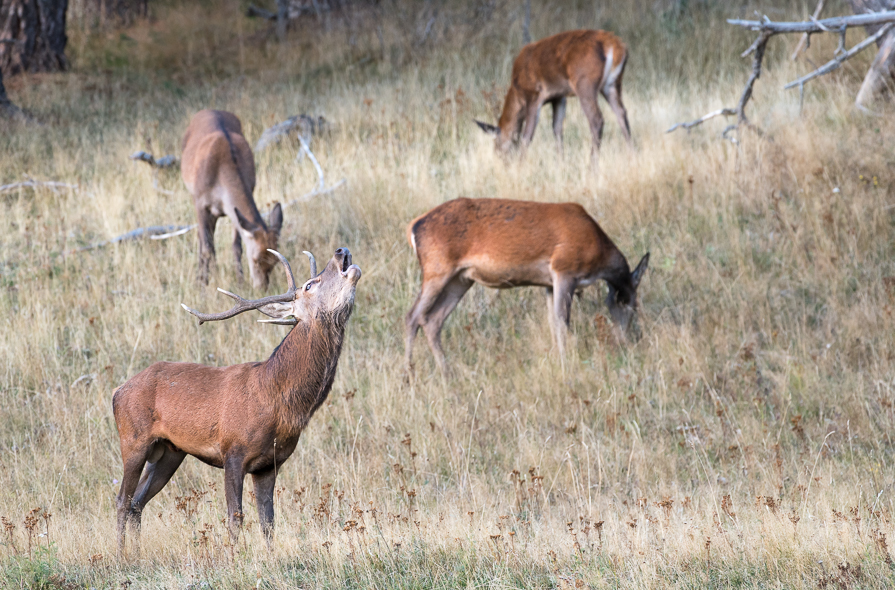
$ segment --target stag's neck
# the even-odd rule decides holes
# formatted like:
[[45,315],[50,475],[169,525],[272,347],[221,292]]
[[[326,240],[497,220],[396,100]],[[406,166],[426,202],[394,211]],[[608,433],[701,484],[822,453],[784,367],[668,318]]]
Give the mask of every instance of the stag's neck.
[[310,323],[301,323],[295,326],[260,369],[265,396],[276,410],[279,422],[278,429],[284,437],[297,437],[307,424],[313,414],[325,400],[332,386],[344,336],[344,323],[329,321],[317,321]]

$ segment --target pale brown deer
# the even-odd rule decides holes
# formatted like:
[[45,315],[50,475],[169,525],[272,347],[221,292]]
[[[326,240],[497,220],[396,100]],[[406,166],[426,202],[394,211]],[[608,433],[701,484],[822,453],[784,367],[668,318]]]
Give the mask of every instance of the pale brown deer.
[[628,55],[625,44],[613,33],[597,30],[577,30],[560,33],[525,46],[513,62],[511,85],[497,126],[475,121],[483,131],[496,136],[496,146],[503,154],[521,142],[523,149],[531,142],[537,125],[540,108],[546,103],[551,103],[553,114],[553,131],[558,148],[562,153],[562,136],[567,97],[577,95],[590,127],[592,138],[592,159],[595,164],[602,140],[603,118],[597,100],[598,94],[604,96],[618,119],[625,140],[632,146],[632,141],[626,110],[622,101],[622,79]]
[[637,289],[648,266],[649,252],[644,256],[632,273],[625,257],[581,205],[574,203],[554,204],[512,200],[459,198],[447,202],[414,219],[407,227],[407,237],[418,258],[422,272],[422,288],[406,319],[406,361],[408,370],[412,372],[412,349],[418,329],[423,329],[437,364],[443,373],[448,373],[440,335],[445,320],[474,282],[497,289],[525,286],[546,286],[549,323],[561,355],[569,323],[572,298],[576,291],[601,279],[608,283],[607,305],[618,337],[623,340],[629,330],[638,307]]
[[242,520],[243,479],[247,473],[252,475],[261,529],[269,547],[273,530],[273,492],[278,469],[292,454],[303,430],[331,390],[347,324],[354,305],[356,285],[362,274],[347,248],[339,248],[320,275],[310,252],[311,278],[298,288],[286,259],[274,250],[271,255],[283,262],[289,287],[286,293],[251,301],[221,290],[238,302],[229,312],[206,314],[182,306],[202,322],[224,320],[254,309],[272,318],[263,322],[295,326],[267,360],[219,368],[189,363],[158,362],[145,369],[116,390],[112,402],[121,448],[124,471],[117,499],[118,553],[124,556],[126,531],[130,522],[137,542],[143,508],[168,482],[188,454],[212,466],[224,469],[226,498],[230,533],[235,543]]
[[243,278],[242,257],[242,242],[245,241],[252,283],[256,289],[267,289],[270,272],[276,264],[276,258],[267,251],[277,248],[279,234],[283,223],[282,208],[278,202],[271,211],[268,225],[261,216],[253,198],[255,183],[255,166],[252,150],[243,135],[240,120],[233,114],[225,111],[203,110],[194,115],[183,138],[181,171],[184,182],[193,198],[198,220],[199,256],[199,280],[207,285],[210,264],[215,257],[214,236],[217,220],[226,215],[233,224],[233,252],[239,277]]

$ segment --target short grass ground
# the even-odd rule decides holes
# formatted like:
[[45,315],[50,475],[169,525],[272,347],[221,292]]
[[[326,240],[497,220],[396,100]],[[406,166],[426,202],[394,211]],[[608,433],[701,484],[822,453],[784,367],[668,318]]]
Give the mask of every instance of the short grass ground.
[[[762,133],[739,132],[737,144],[720,138],[720,119],[687,132],[663,133],[672,124],[735,103],[750,66],[738,56],[752,38],[723,20],[759,11],[777,19],[802,18],[814,8],[802,2],[736,4],[656,1],[531,3],[534,38],[573,28],[605,28],[620,34],[631,50],[623,90],[637,147],[627,150],[609,108],[599,172],[589,169],[589,133],[575,98],[568,105],[565,158],[558,157],[544,120],[526,157],[503,162],[471,119],[495,120],[521,40],[521,2],[418,3],[386,1],[348,17],[306,17],[280,45],[267,23],[244,18],[245,3],[169,2],[152,3],[152,18],[125,29],[96,29],[72,16],[69,50],[72,72],[6,79],[10,96],[43,124],[0,123],[0,184],[31,178],[76,184],[77,189],[24,189],[0,193],[0,531],[0,587],[9,588],[626,587],[883,588],[895,583],[892,560],[895,405],[895,124],[890,103],[874,117],[851,106],[870,54],[807,86],[803,104],[781,85],[831,57],[837,39],[814,38],[805,59],[788,60],[797,38],[774,38],[749,114]],[[190,115],[208,106],[235,112],[253,143],[266,127],[298,113],[325,116],[332,129],[311,143],[330,183],[346,178],[342,189],[286,208],[281,250],[303,275],[302,249],[326,259],[335,247],[348,246],[364,273],[334,389],[277,479],[275,545],[267,552],[247,493],[247,529],[234,548],[224,529],[223,473],[190,459],[145,512],[140,560],[116,560],[114,502],[121,465],[110,396],[116,387],[156,360],[230,364],[266,358],[287,332],[247,317],[200,327],[178,304],[210,311],[228,306],[214,286],[253,295],[250,285],[238,285],[229,249],[229,221],[217,229],[219,260],[208,288],[196,284],[196,235],[72,252],[140,226],[193,223],[192,203],[177,172],[154,172],[126,157],[141,148],[176,155]],[[423,341],[418,341],[416,379],[403,382],[403,320],[419,285],[418,265],[403,235],[406,222],[429,208],[460,195],[582,203],[634,264],[648,250],[652,261],[640,290],[642,339],[620,348],[608,339],[604,286],[588,289],[573,305],[571,353],[561,363],[550,339],[542,291],[472,289],[449,320],[443,337],[454,377],[442,380]],[[288,140],[257,155],[257,201],[263,210],[311,191],[317,179],[309,161],[295,162],[298,145]],[[283,274],[276,269],[271,289],[284,289]],[[848,12],[844,3],[833,2],[828,14]]]

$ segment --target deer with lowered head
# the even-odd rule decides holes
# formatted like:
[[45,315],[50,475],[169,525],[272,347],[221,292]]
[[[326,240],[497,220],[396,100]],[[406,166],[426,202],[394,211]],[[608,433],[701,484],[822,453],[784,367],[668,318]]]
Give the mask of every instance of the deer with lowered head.
[[181,171],[184,182],[193,198],[198,220],[199,254],[199,280],[207,285],[210,264],[215,257],[214,236],[217,220],[226,215],[233,224],[233,252],[239,278],[243,277],[242,256],[244,240],[253,286],[257,289],[267,289],[269,276],[277,260],[268,250],[276,250],[283,219],[281,204],[277,203],[270,214],[269,225],[264,221],[253,199],[255,184],[255,167],[253,153],[242,132],[241,123],[235,115],[226,111],[204,110],[194,115],[183,138]]
[[285,268],[289,288],[285,293],[250,301],[221,289],[237,303],[230,311],[209,315],[182,306],[203,322],[225,320],[254,309],[272,318],[258,321],[294,326],[267,360],[218,368],[190,363],[157,362],[141,372],[116,390],[111,401],[120,441],[124,471],[117,499],[118,554],[124,556],[127,525],[134,531],[139,552],[138,536],[143,508],[168,482],[188,454],[224,471],[225,491],[230,533],[235,544],[243,517],[242,508],[243,483],[246,473],[252,475],[260,525],[269,547],[273,531],[273,493],[278,469],[292,454],[303,431],[332,388],[347,323],[352,311],[361,269],[352,263],[348,248],[339,248],[320,275],[310,252],[311,279],[298,287],[287,260],[275,250],[270,252]]
[[577,30],[560,33],[525,46],[513,62],[511,82],[497,126],[475,121],[483,131],[495,136],[497,150],[505,154],[521,140],[523,149],[531,142],[536,128],[541,107],[546,103],[551,104],[553,115],[552,126],[558,149],[562,152],[562,136],[567,96],[577,96],[588,122],[592,136],[592,160],[595,165],[602,140],[603,118],[597,99],[601,94],[605,97],[619,122],[625,141],[633,145],[626,110],[622,102],[622,79],[628,55],[625,44],[613,33],[597,30]]
[[638,307],[637,290],[649,261],[648,252],[632,272],[625,257],[581,205],[574,203],[555,204],[513,200],[459,198],[447,202],[414,219],[407,227],[407,238],[419,261],[422,272],[422,288],[406,318],[406,360],[408,371],[412,372],[412,349],[417,332],[422,327],[439,369],[448,373],[440,335],[444,322],[473,283],[497,289],[525,286],[542,286],[546,288],[549,323],[561,355],[569,323],[572,298],[576,291],[603,279],[608,285],[607,304],[618,340],[624,340],[630,329]]

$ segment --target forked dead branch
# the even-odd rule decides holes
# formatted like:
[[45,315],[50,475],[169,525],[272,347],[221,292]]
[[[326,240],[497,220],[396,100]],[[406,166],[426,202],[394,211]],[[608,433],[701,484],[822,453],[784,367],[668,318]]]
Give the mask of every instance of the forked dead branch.
[[[745,108],[752,95],[754,85],[761,75],[763,60],[768,41],[777,34],[802,33],[806,35],[806,45],[810,44],[810,35],[820,33],[835,33],[840,35],[840,42],[836,57],[811,73],[784,86],[784,89],[799,87],[802,92],[805,83],[813,79],[838,69],[844,62],[884,37],[890,30],[895,22],[895,10],[876,13],[834,17],[826,19],[796,22],[773,22],[766,16],[757,21],[728,19],[729,24],[748,28],[760,34],[747,50],[742,53],[741,57],[752,55],[752,71],[735,108],[726,107],[712,112],[696,120],[678,123],[669,128],[665,133],[669,133],[679,128],[690,129],[718,116],[737,116],[737,122],[725,128],[721,135],[726,138],[729,132],[741,126],[752,126],[745,112]],[[845,50],[845,34],[848,28],[873,26],[882,25],[877,31],[866,39],[849,50]],[[856,105],[860,108],[864,108],[863,102],[870,98],[865,88],[877,75],[873,67],[868,73],[856,100]]]

